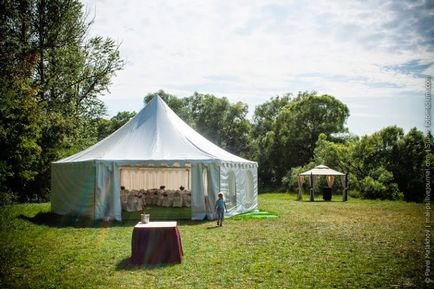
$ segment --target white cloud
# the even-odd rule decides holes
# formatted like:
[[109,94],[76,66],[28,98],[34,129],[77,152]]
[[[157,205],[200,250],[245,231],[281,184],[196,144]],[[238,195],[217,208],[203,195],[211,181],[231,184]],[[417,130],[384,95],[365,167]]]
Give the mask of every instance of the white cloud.
[[[424,65],[434,58],[432,42],[424,31],[426,19],[432,17],[432,9],[410,3],[396,4],[392,1],[318,1],[306,3],[302,1],[122,1],[109,0],[95,2],[88,0],[86,5],[92,15],[95,11],[95,22],[89,33],[111,37],[121,43],[121,55],[128,61],[125,69],[118,73],[110,93],[101,98],[109,103],[109,110],[112,114],[124,108],[121,104],[110,108],[110,103],[128,102],[137,103],[147,93],[162,89],[181,96],[187,96],[197,91],[229,97],[233,101],[243,101],[248,103],[251,109],[275,95],[302,90],[312,90],[333,95],[352,105],[354,98],[392,99],[398,95],[415,95],[423,93],[423,83],[411,70],[409,74],[392,68],[417,60]],[[371,132],[380,128],[372,122],[371,127],[353,126],[359,134]],[[367,115],[356,106],[351,107],[355,116]],[[419,73],[433,73],[434,64]],[[394,119],[383,119],[393,123]],[[410,70],[417,67],[409,65]]]

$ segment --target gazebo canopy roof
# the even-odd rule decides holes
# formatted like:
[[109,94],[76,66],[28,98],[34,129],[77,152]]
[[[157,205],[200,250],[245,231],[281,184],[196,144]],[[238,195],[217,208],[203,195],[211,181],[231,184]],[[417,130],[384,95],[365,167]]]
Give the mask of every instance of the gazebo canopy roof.
[[318,176],[344,176],[345,174],[332,169],[324,165],[319,165],[312,169],[303,173],[299,174],[301,176],[311,176],[309,175]]

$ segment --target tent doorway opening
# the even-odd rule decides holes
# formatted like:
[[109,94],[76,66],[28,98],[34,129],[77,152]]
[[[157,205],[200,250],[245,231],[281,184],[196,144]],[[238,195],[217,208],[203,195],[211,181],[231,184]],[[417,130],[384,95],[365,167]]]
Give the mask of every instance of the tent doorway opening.
[[139,220],[141,211],[150,215],[150,220],[187,219],[191,219],[192,214],[191,207],[191,167],[151,167],[125,166],[120,169],[121,190],[120,194],[122,210],[122,219],[127,220]]

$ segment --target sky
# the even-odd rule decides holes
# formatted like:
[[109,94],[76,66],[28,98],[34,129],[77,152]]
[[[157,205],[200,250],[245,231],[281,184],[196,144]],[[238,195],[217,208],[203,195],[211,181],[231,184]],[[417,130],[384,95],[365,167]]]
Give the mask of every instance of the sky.
[[115,76],[109,92],[100,97],[108,107],[108,115],[112,116],[121,111],[139,111],[143,106],[143,96],[161,89],[180,98],[190,96],[195,92],[212,94],[219,97],[227,97],[231,103],[241,101],[249,105],[249,117],[253,116],[254,108],[276,96],[291,93],[295,95],[300,91],[313,91],[334,96],[349,107],[350,113],[347,123],[350,132],[360,136],[372,133],[390,125],[397,125],[407,131],[414,127],[424,131],[425,95],[425,75],[434,75],[434,0],[410,1],[343,1],[280,1],[202,0],[198,1],[128,0],[84,0],[84,6],[89,18],[94,21],[89,30],[89,37],[97,35],[114,39],[119,45],[120,53],[125,62],[124,69]]

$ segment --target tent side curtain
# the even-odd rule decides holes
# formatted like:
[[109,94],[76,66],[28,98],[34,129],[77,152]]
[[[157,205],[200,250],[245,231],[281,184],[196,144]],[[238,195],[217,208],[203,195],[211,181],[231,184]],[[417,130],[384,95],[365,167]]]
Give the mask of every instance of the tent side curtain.
[[332,188],[333,185],[335,180],[335,177],[330,175],[331,176],[326,176],[326,178],[327,184],[329,188]]
[[192,178],[191,176],[192,182],[191,186],[192,198],[191,202],[192,214],[192,219],[197,220],[203,220],[207,214],[206,207],[204,191],[205,191],[204,185],[203,174],[203,170],[207,168],[202,164],[192,164]]
[[258,204],[257,165],[254,163],[225,163],[207,160],[202,162],[184,162],[180,165],[172,162],[152,161],[110,161],[99,160],[87,162],[52,163],[52,211],[61,214],[71,214],[88,215],[96,219],[103,219],[108,218],[122,221],[122,215],[120,195],[120,185],[130,188],[139,189],[136,187],[150,188],[164,185],[169,189],[177,189],[181,185],[192,192],[191,206],[192,210],[192,219],[215,218],[214,205],[219,191],[224,191],[226,200],[232,202],[227,217],[256,209]]
[[228,209],[228,216],[232,216],[241,213],[257,209],[258,204],[257,177],[257,165],[231,164],[221,165],[220,176],[220,180],[221,186],[220,190],[224,193],[226,202]]
[[217,199],[217,196],[220,189],[220,168],[218,164],[214,163],[215,164],[209,164],[207,167],[207,171],[206,175],[207,179],[206,183],[207,185],[207,196],[209,204],[209,209],[207,212],[207,218],[209,219],[213,219],[215,218],[214,209],[214,205]]
[[341,182],[342,185],[345,190],[347,188],[347,184],[346,177],[347,179],[346,175],[342,175],[344,176],[340,176]]
[[299,175],[297,177],[298,189],[297,200],[301,200],[302,198],[302,187],[305,181],[304,177]]
[[95,201],[94,197],[95,197],[96,168],[94,162],[62,163],[52,163],[51,168],[51,202],[52,212],[63,215],[68,214],[94,216]]
[[122,216],[120,196],[120,168],[117,163],[110,161],[96,161],[96,173],[97,177],[96,182],[95,202],[96,200],[95,209],[95,219],[114,219],[118,221],[122,221]]

